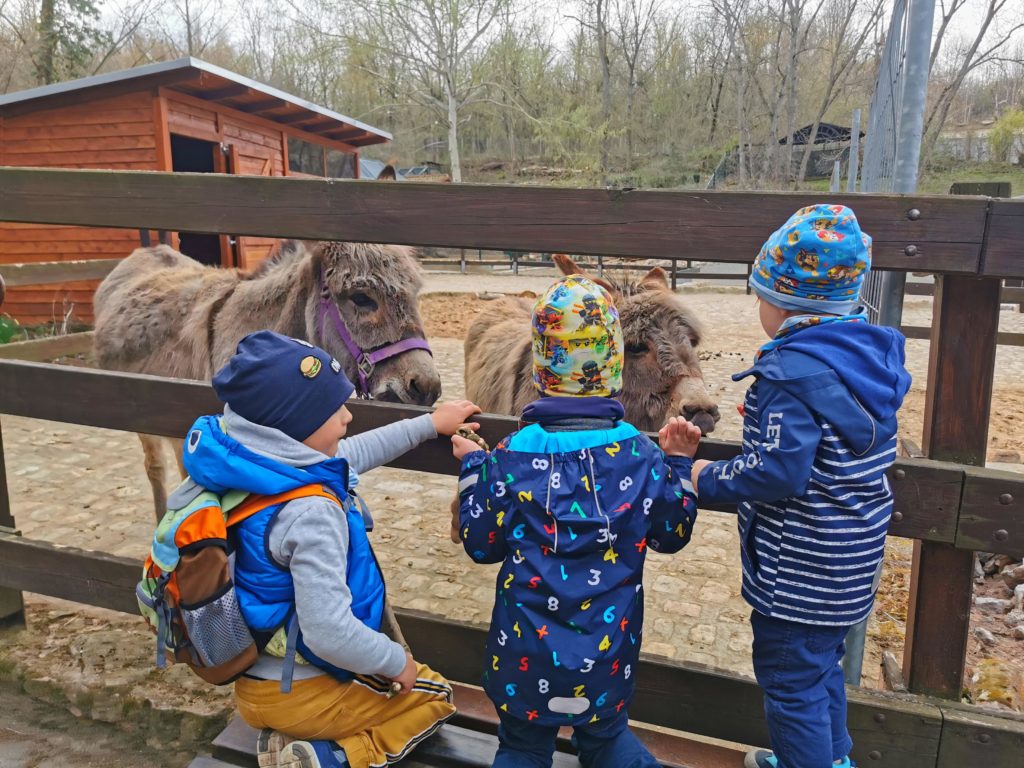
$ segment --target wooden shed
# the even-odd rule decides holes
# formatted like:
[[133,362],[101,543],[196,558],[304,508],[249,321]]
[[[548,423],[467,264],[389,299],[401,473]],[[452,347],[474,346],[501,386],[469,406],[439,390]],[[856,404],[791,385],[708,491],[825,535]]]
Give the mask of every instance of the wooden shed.
[[[391,134],[195,58],[184,58],[0,96],[0,166],[23,166],[223,173],[274,176],[319,176],[358,178],[361,147],[390,141]],[[126,256],[144,239],[160,237],[202,263],[251,269],[266,257],[273,241],[259,238],[187,233],[143,233],[127,230],[0,223],[0,264],[110,259]],[[10,286],[4,310],[25,323],[50,322],[71,312],[78,320],[92,320],[91,299],[97,280],[47,285]]]

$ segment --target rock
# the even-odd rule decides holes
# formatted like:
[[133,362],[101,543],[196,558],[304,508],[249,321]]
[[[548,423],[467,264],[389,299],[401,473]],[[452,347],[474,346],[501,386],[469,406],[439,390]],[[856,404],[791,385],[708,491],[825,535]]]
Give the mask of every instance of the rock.
[[1012,637],[1017,640],[1024,640],[1024,625],[1016,626],[1012,631]]
[[1004,618],[1005,625],[1011,628],[1024,624],[1024,610],[1013,610]]
[[1013,610],[1024,611],[1024,584],[1020,584],[1015,587],[1012,600],[1013,606]]
[[1013,606],[1011,601],[1005,599],[986,597],[978,597],[974,599],[975,607],[980,611],[989,615],[998,615],[1008,613]]
[[996,642],[996,638],[990,631],[981,627],[979,627],[974,630],[975,637],[985,646],[993,646]]
[[1003,568],[1009,565],[1013,565],[1017,562],[1011,557],[1004,554],[998,554],[994,555],[982,555],[980,558],[982,562],[986,575],[993,575],[997,573]]
[[983,583],[986,575],[982,561],[980,557],[976,557],[974,563],[974,577],[975,583],[979,584]]
[[976,703],[993,702],[1012,707],[1013,699],[1011,676],[1005,664],[997,658],[987,658],[980,661],[975,667],[970,686],[972,701]]
[[1006,585],[1013,590],[1024,583],[1024,564],[1016,564],[1018,565],[1004,567],[1000,575]]

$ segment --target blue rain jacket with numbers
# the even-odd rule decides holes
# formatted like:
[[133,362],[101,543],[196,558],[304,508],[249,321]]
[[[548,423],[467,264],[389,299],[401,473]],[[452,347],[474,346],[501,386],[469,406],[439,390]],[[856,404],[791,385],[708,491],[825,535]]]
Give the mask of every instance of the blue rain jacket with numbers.
[[665,553],[677,552],[689,541],[697,509],[690,481],[691,459],[665,456],[655,444],[629,424],[620,423],[614,428],[555,432],[534,423],[505,439],[492,453],[474,452],[463,460],[460,485],[460,522],[465,551],[478,563],[501,563],[488,641],[484,689],[500,710],[521,719],[545,725],[581,725],[612,717],[629,704],[633,691],[643,624],[642,570],[648,548]]

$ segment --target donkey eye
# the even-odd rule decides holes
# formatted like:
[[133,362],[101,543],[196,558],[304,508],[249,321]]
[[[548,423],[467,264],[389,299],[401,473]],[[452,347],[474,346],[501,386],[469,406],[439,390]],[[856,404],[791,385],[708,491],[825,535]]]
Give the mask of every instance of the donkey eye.
[[366,294],[358,291],[350,296],[351,300],[358,308],[371,311],[377,310],[378,306],[377,302],[372,298]]
[[637,343],[630,343],[626,345],[626,350],[628,354],[635,355],[641,355],[646,354],[649,350],[649,346],[645,343],[639,342]]

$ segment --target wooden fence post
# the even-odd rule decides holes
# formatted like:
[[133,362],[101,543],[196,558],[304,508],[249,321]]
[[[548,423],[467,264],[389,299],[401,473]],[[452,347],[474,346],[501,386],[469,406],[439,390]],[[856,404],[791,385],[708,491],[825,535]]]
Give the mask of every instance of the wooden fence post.
[[[945,276],[936,278],[923,443],[928,459],[978,465],[985,465],[1000,305],[1000,280]],[[910,691],[956,700],[961,696],[973,590],[973,552],[955,549],[952,545],[917,540],[914,549],[903,672]]]
[[[25,626],[23,597],[20,591],[0,587],[0,627]],[[15,532],[15,522],[10,510],[9,495],[6,476],[5,459],[3,447],[2,428],[0,428],[0,529],[9,532]]]

